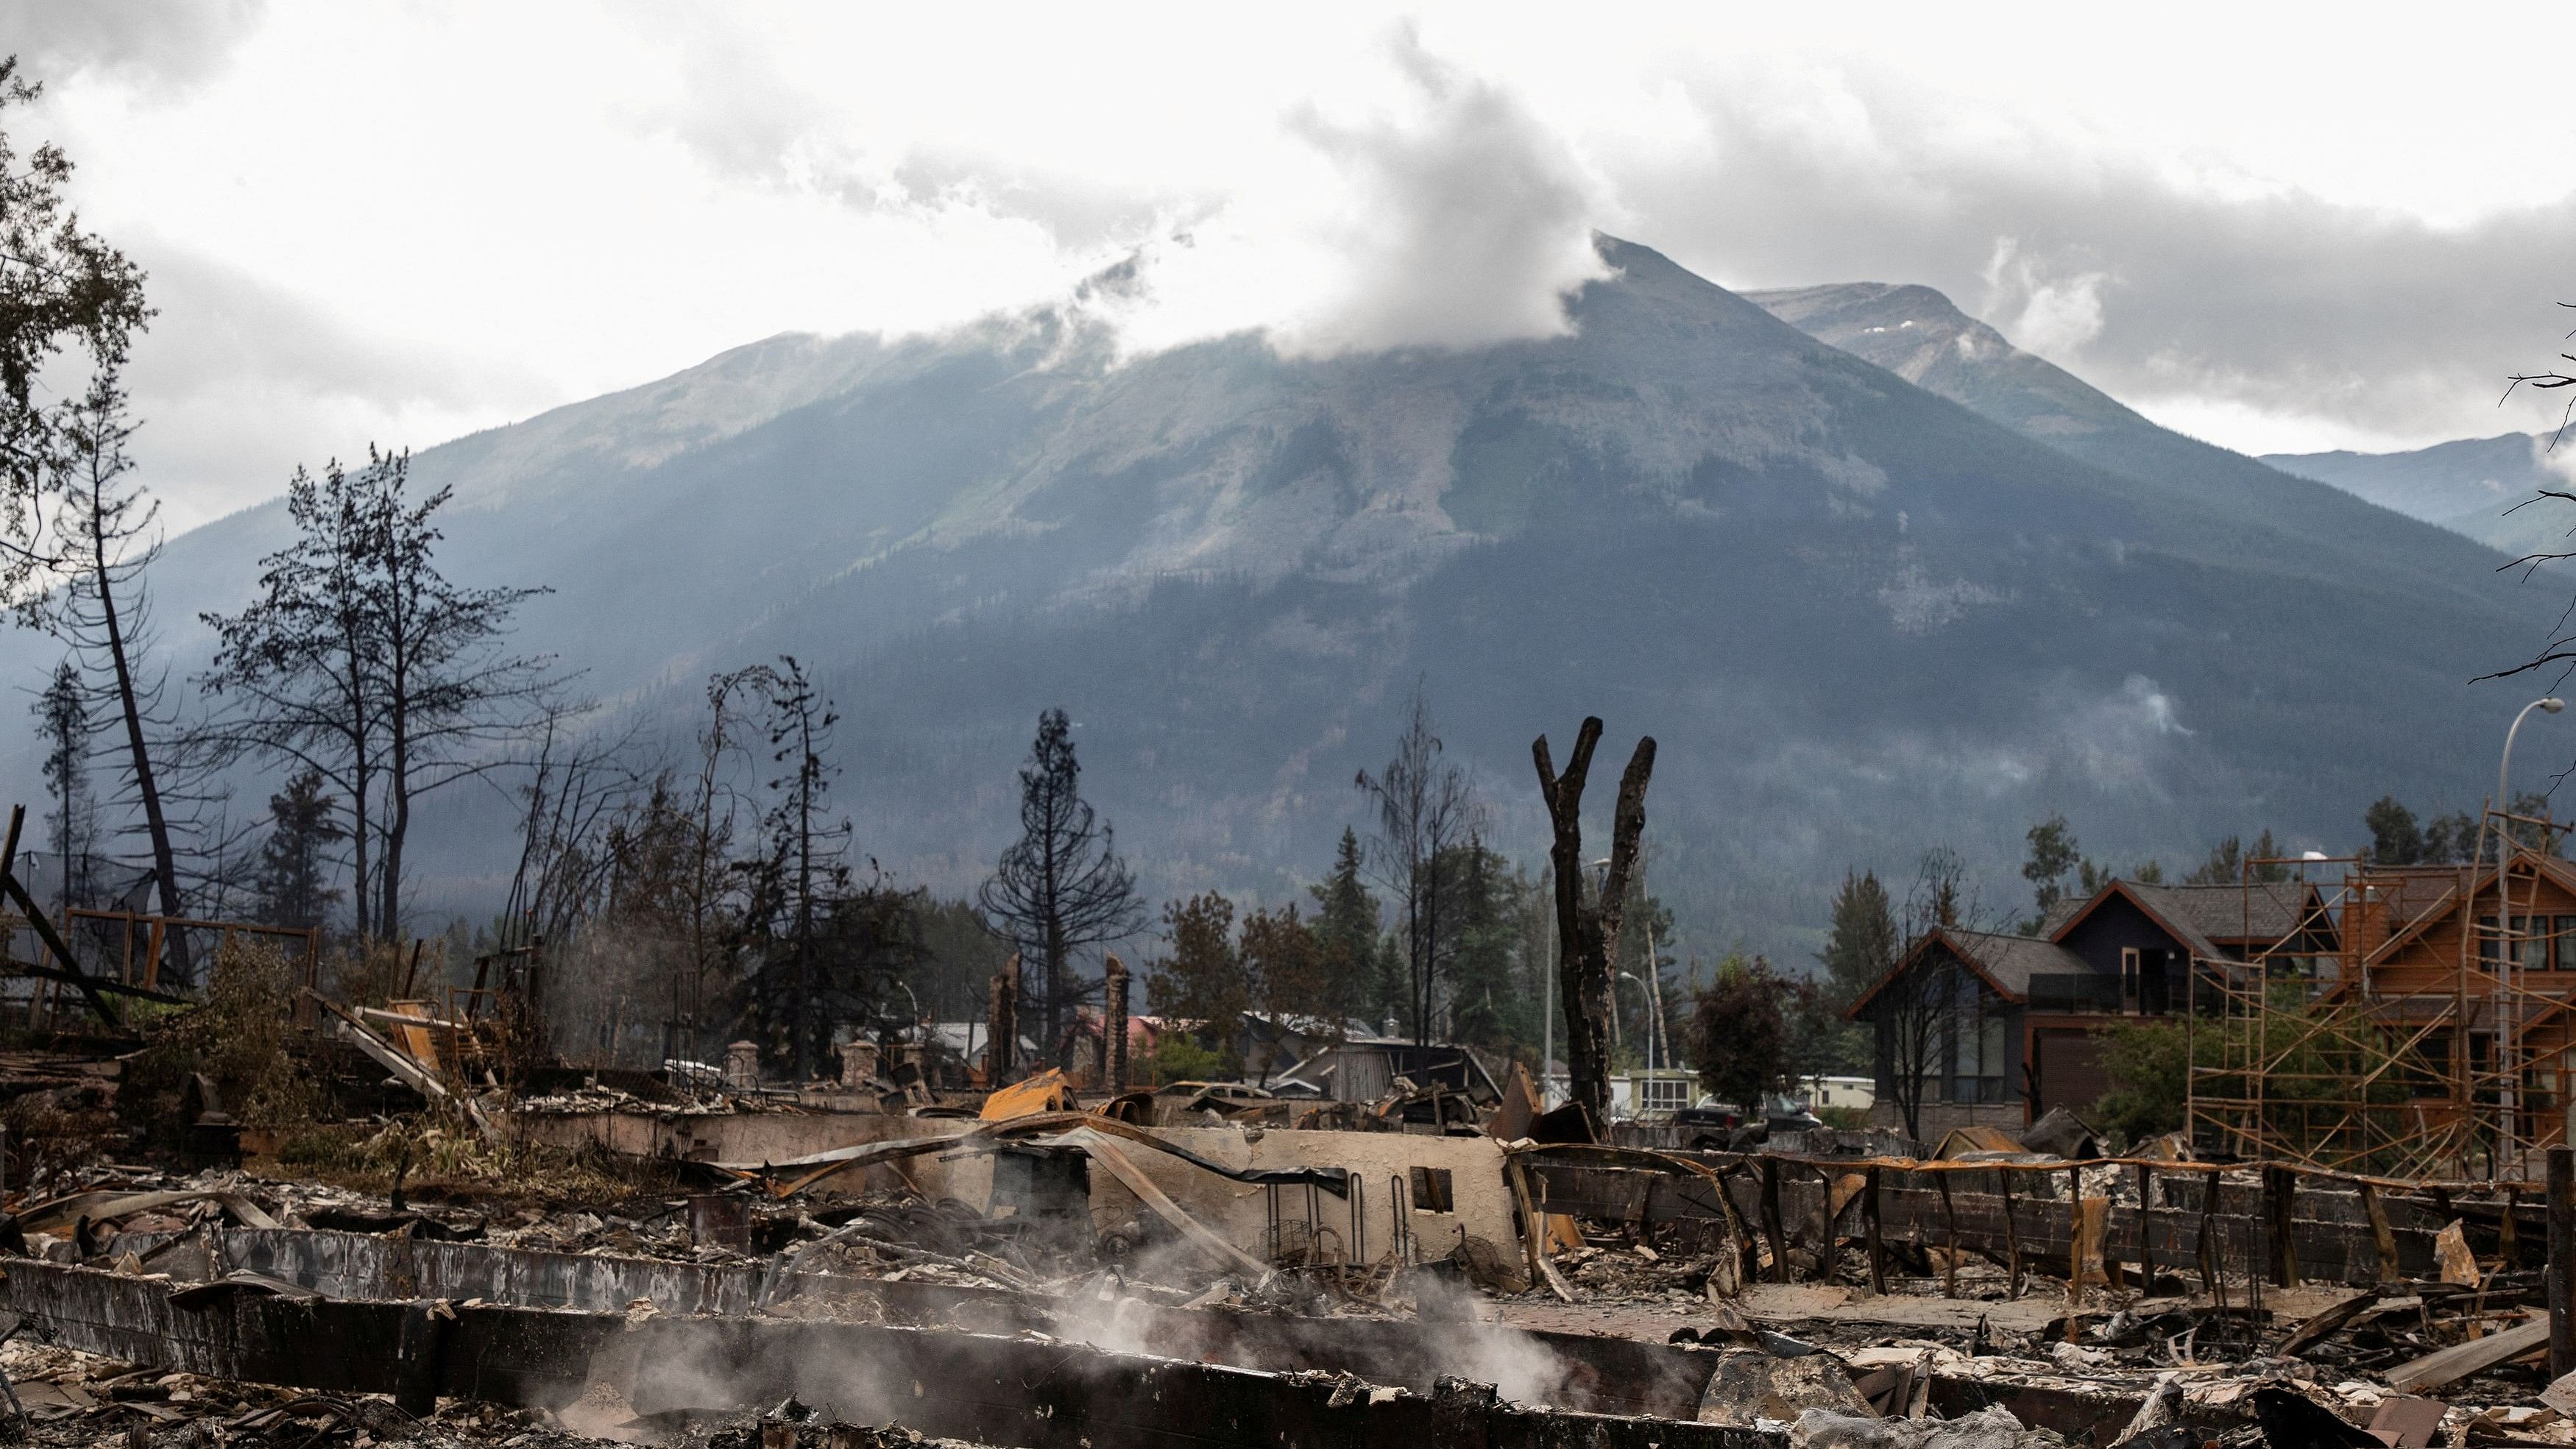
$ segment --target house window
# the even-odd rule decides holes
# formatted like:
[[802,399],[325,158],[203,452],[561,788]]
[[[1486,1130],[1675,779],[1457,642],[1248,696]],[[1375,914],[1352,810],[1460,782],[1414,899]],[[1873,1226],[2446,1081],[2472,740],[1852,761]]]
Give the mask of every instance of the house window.
[[2434,1031],[2423,1036],[2418,1051],[2425,1065],[2423,1074],[2413,1082],[2413,1094],[2419,1097],[2441,1097],[2448,1096],[2452,1037],[2448,1031]]
[[1642,1112],[1675,1112],[1689,1105],[1691,1081],[1678,1078],[1653,1077],[1642,1080],[1638,1085]]
[[2140,949],[2132,947],[2121,948],[2121,1010],[2127,1014],[2136,1014],[2140,1009],[2142,966]]
[[1962,1001],[1952,1029],[1952,1085],[1950,1101],[1988,1103],[2004,1101],[2007,1037],[2009,1020],[2000,1003],[1979,995]]
[[2486,962],[2495,962],[2502,958],[2501,944],[2498,931],[2498,916],[2486,915],[2476,918],[2477,953],[2479,960]]
[[2543,916],[2517,916],[2512,918],[2515,963],[2518,970],[2528,972],[2549,970],[2550,918]]

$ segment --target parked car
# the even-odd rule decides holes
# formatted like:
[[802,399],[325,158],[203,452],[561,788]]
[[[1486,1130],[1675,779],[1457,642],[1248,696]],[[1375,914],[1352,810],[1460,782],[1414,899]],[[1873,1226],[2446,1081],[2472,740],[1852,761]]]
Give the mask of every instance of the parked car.
[[1794,1103],[1776,1104],[1766,1115],[1765,1124],[1768,1131],[1777,1132],[1821,1130],[1825,1124],[1804,1107]]
[[1730,1104],[1709,1102],[1676,1110],[1671,1119],[1671,1125],[1684,1130],[1686,1147],[1693,1150],[1723,1150],[1729,1147],[1744,1124],[1744,1114],[1741,1108]]

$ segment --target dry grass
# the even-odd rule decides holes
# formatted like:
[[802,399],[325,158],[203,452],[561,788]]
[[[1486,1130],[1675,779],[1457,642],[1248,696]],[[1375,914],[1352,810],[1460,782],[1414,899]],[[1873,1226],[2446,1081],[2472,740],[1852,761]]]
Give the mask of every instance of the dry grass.
[[690,1181],[672,1164],[624,1157],[601,1149],[568,1151],[521,1142],[487,1140],[468,1125],[420,1113],[381,1123],[336,1124],[309,1129],[286,1139],[273,1163],[276,1174],[378,1195],[390,1195],[398,1183],[412,1200],[555,1208],[690,1191]]

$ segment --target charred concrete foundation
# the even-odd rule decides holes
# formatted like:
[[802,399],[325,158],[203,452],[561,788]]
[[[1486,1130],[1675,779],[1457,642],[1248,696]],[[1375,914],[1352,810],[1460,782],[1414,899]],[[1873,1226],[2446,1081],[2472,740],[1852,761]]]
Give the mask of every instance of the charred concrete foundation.
[[[742,1406],[683,1402],[656,1365],[619,1334],[635,1323],[727,1322],[737,1327],[683,1342],[674,1363],[755,1362],[816,1340],[794,1337],[786,1327],[904,1329],[933,1337],[899,1340],[908,1363],[949,1344],[964,1358],[930,1366],[953,1379],[978,1362],[974,1343],[1040,1341],[1104,1372],[1184,1360],[1188,1367],[1341,1384],[1346,1393],[1458,1397],[1454,1381],[1491,1386],[1498,1397],[1484,1412],[1516,1415],[1514,1431],[1575,1434],[1525,1442],[1621,1445],[1627,1422],[1698,1429],[1728,1350],[1473,1322],[1323,1317],[1045,1294],[815,1272],[782,1272],[777,1261],[706,1264],[328,1231],[206,1228],[187,1233],[121,1235],[116,1251],[168,1283],[52,1264],[11,1265],[0,1308],[22,1312],[62,1344],[146,1364],[330,1391],[399,1392],[411,1380],[386,1379],[372,1364],[437,1349],[437,1394],[551,1408],[606,1381],[642,1413]],[[1934,1374],[1925,1385],[1930,1407],[1952,1414],[2000,1404],[2026,1424],[2103,1442],[2139,1409],[2141,1390],[2105,1384],[2066,1387]],[[820,1359],[786,1389],[746,1370],[743,1404],[773,1403],[789,1394],[851,1416],[862,1406],[827,1393],[835,1362]],[[212,1309],[234,1303],[307,1304],[315,1316],[245,1319],[226,1329]],[[927,1419],[899,1401],[889,1413],[909,1427],[983,1424],[992,1404],[980,1399],[953,1418]],[[294,1345],[330,1337],[311,1370],[296,1370]],[[1197,1393],[1198,1377],[1162,1375],[1168,1393]],[[1250,1390],[1213,1379],[1223,1403]],[[894,1352],[880,1343],[853,1341],[843,1352]],[[259,1339],[285,1323],[296,1337]],[[1441,1442],[1518,1443],[1511,1436]],[[526,1317],[474,1318],[504,1308]],[[1714,1442],[1665,1436],[1657,1444]]]
[[855,1422],[899,1422],[928,1433],[1033,1449],[1076,1449],[1099,1444],[1507,1449],[1647,1449],[1754,1449],[1774,1442],[1757,1431],[1659,1418],[1602,1415],[1511,1404],[1486,1385],[1442,1378],[1427,1395],[1346,1372],[1257,1370],[1106,1350],[1056,1339],[830,1319],[706,1317],[533,1308],[469,1301],[329,1298],[241,1275],[190,1286],[78,1266],[20,1260],[0,1283],[0,1309],[24,1315],[57,1343],[153,1367],[340,1393],[386,1393],[417,1413],[446,1396],[553,1408],[614,1390],[641,1420],[671,1422],[695,1413],[729,1413],[793,1397]]
[[777,1263],[703,1264],[596,1254],[557,1253],[344,1232],[209,1228],[181,1235],[121,1237],[117,1249],[196,1296],[292,1289],[332,1301],[427,1300],[620,1315],[645,1305],[661,1315],[860,1320],[877,1324],[1005,1335],[1036,1333],[1064,1341],[1261,1370],[1355,1375],[1374,1385],[1428,1393],[1446,1376],[1494,1384],[1514,1400],[1593,1412],[1689,1419],[1695,1414],[1720,1355],[1711,1349],[1478,1323],[1320,1317],[1215,1309],[1168,1308],[1132,1298],[1086,1300],[1005,1290],[778,1269]]

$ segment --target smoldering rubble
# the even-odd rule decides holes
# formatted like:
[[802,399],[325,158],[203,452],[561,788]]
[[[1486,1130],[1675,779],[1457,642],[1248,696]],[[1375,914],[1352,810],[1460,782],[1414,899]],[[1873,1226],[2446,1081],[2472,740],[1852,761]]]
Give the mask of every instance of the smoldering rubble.
[[323,1014],[314,1036],[361,1049],[315,1056],[410,1097],[287,1142],[237,1130],[200,1090],[171,1155],[117,1130],[118,1064],[67,1052],[8,1064],[65,1139],[12,1153],[42,1170],[8,1191],[0,1350],[18,1431],[41,1443],[547,1446],[583,1442],[742,1446],[1127,1443],[1927,1446],[2576,1443],[2576,1386],[2548,1380],[2546,1204],[2493,1185],[2372,1183],[2280,1167],[2195,1161],[2178,1141],[2110,1160],[2080,1134],[1972,1135],[1934,1147],[1881,1134],[1785,1133],[1720,1151],[1538,1113],[1523,1076],[1497,1097],[1399,1080],[1379,1102],[1319,1104],[1206,1085],[1102,1094],[1050,1070],[995,1092],[900,1082],[905,1063],[854,1062],[842,1079],[784,1088],[677,1064],[662,1074],[553,1072],[517,1092],[465,1082],[360,1017]]

